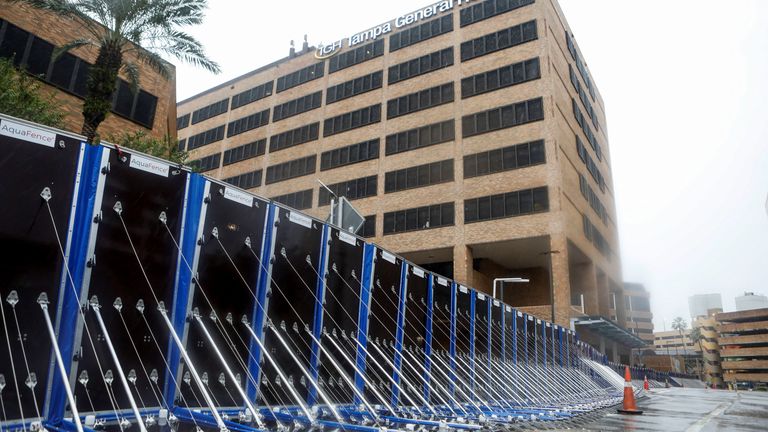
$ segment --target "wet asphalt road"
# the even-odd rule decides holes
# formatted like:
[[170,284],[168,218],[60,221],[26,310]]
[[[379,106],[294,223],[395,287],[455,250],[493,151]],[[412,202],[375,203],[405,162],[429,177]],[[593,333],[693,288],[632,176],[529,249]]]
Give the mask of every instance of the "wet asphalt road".
[[569,430],[608,431],[663,431],[667,432],[758,431],[768,431],[768,392],[733,392],[697,389],[673,388],[667,389],[652,390],[647,397],[638,400],[638,408],[645,411],[643,416],[623,416],[611,411],[606,411],[604,416],[592,422]]

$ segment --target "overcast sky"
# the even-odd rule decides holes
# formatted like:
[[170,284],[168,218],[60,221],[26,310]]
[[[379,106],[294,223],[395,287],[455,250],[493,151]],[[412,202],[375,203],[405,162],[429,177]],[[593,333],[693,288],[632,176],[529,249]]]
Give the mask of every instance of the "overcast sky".
[[[651,293],[656,326],[659,330],[677,316],[688,318],[688,295],[721,292],[726,310],[734,309],[734,297],[748,291],[768,294],[768,220],[765,209],[768,190],[768,1],[756,0],[622,0],[559,0],[606,105],[624,276],[625,280],[644,283]],[[334,41],[387,21],[430,2],[426,1],[297,0],[291,1],[211,0],[205,24],[191,31],[202,41],[211,57],[222,65],[223,74],[216,76],[185,66],[178,67],[178,100],[183,99],[287,55],[292,38],[299,49],[305,33],[311,45]]]

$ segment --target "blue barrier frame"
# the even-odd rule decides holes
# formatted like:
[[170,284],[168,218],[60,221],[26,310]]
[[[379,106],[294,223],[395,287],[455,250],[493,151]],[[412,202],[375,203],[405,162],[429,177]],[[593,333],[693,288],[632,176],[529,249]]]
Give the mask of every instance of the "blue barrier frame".
[[430,395],[431,373],[432,365],[431,359],[432,349],[432,343],[433,335],[432,331],[433,319],[434,282],[436,276],[430,273],[427,273],[427,288],[426,311],[425,345],[424,349],[425,355],[425,369],[424,378],[425,382],[424,391],[425,400],[430,401]]
[[[313,333],[315,340],[319,341],[322,337],[323,318],[324,312],[323,307],[328,269],[328,260],[330,245],[330,236],[332,228],[328,225],[323,225],[323,230],[320,248],[320,261],[318,267],[319,270],[316,281],[315,294],[315,306],[313,324]],[[313,340],[311,343],[311,353],[309,365],[309,371],[316,383],[318,381],[319,371],[320,346]],[[309,386],[308,391],[307,402],[310,406],[317,404],[317,389],[313,386]]]
[[466,287],[469,291],[470,296],[469,337],[469,359],[470,369],[469,373],[470,383],[469,382],[470,388],[475,393],[475,326],[476,302],[476,290]]
[[456,344],[457,330],[456,326],[457,292],[457,284],[451,281],[450,286],[450,355],[451,377],[450,389],[451,395],[455,396],[455,383],[457,379],[456,366]]
[[[376,263],[375,254],[376,247],[370,244],[364,244],[362,280],[358,326],[358,340],[361,344],[357,347],[355,381],[355,385],[361,394],[365,391],[365,383],[360,372],[365,372],[366,368],[366,355],[371,297],[371,293],[373,281],[373,275]],[[355,395],[355,404],[358,405],[362,403],[359,396]]]
[[[400,379],[402,367],[402,355],[404,335],[405,314],[407,291],[407,275],[410,264],[403,259],[401,267],[400,284],[398,304],[398,316],[396,336],[395,346],[394,361],[393,380],[399,385],[401,381]],[[400,393],[397,386],[392,386],[392,405],[397,407],[399,400]]]

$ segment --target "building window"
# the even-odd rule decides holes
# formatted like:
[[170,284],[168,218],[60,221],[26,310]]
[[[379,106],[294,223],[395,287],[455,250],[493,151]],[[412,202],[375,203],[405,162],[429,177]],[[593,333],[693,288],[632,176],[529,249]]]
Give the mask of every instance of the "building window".
[[448,14],[439,18],[429,21],[417,26],[407,28],[390,36],[390,53],[401,49],[427,40],[446,33],[453,31],[453,14]]
[[250,172],[244,174],[224,179],[224,182],[243,189],[250,189],[258,187],[261,185],[262,177],[263,170],[258,170]]
[[454,54],[453,47],[434,52],[418,58],[393,66],[388,69],[388,83],[390,85],[438,70],[450,66],[454,65]]
[[543,139],[536,141],[469,155],[464,157],[464,179],[488,175],[500,172],[508,171],[546,163],[545,148]]
[[266,150],[266,139],[263,139],[253,142],[225,151],[223,165],[226,166],[242,161],[254,158],[265,154]]
[[540,63],[539,58],[535,58],[469,77],[462,80],[461,85],[461,91],[463,99],[505,88],[540,78]]
[[224,139],[224,133],[225,125],[220,126],[201,133],[195,135],[188,138],[187,149],[189,151],[220,141]]
[[265,110],[242,118],[229,123],[227,133],[227,137],[232,137],[266,125],[269,123],[270,109]]
[[588,171],[594,180],[599,186],[602,192],[605,193],[606,185],[605,180],[599,169],[597,164],[594,161],[581,140],[577,134],[576,138],[577,152],[580,158],[586,166]]
[[274,152],[316,140],[319,138],[319,121],[302,127],[284,132],[270,137],[270,144],[269,148],[270,152]]
[[249,104],[272,95],[273,91],[273,83],[271,80],[270,82],[257,86],[233,96],[231,103],[231,108],[235,109]]
[[320,62],[281,77],[277,79],[277,86],[276,91],[279,93],[298,86],[316,79],[318,79],[324,76],[324,62]]
[[342,70],[378,57],[382,56],[384,52],[384,39],[380,39],[373,42],[340,54],[330,58],[329,63],[329,73],[333,73]]
[[541,188],[530,189],[483,197],[465,200],[465,224],[507,218],[524,215],[539,213],[543,213],[549,211],[548,187],[539,187]]
[[187,139],[181,139],[179,140],[178,141],[178,147],[177,147],[179,151],[183,151],[186,149],[186,145]]
[[212,155],[199,159],[190,162],[189,166],[193,168],[199,172],[205,172],[220,168],[221,156],[221,152],[216,154]]
[[587,179],[583,175],[579,173],[579,178],[580,190],[583,196],[589,203],[592,208],[597,214],[606,226],[608,225],[608,214],[606,209],[600,200],[598,196],[591,187],[588,183]]
[[339,167],[379,158],[380,139],[372,140],[321,153],[321,171],[329,170]]
[[384,235],[388,235],[421,230],[433,229],[442,227],[453,226],[455,222],[455,203],[446,203],[409,209],[386,213],[384,215]]
[[323,136],[326,137],[345,132],[354,129],[376,123],[381,121],[381,105],[374,105],[358,110],[354,111],[331,118],[324,121],[324,131]]
[[197,110],[192,113],[191,123],[196,124],[227,112],[229,108],[229,98],[220,101]]
[[322,104],[322,91],[320,91],[315,93],[298,98],[276,106],[274,107],[273,116],[273,121],[276,122],[293,116],[319,108]]
[[376,236],[376,215],[365,216],[365,221],[361,231],[359,233],[360,236],[364,238],[372,238]]
[[386,150],[385,152],[387,156],[408,151],[452,141],[455,139],[455,120],[449,120],[390,135],[386,137]]
[[584,63],[580,57],[577,50],[571,34],[567,30],[565,33],[567,47],[572,57],[576,63],[578,69],[586,85],[592,99],[594,101],[596,97],[594,87],[592,81]]
[[583,104],[586,110],[588,115],[592,120],[593,126],[599,131],[599,123],[595,112],[592,104],[582,86],[580,81],[578,77],[574,71],[573,66],[569,64],[569,74],[571,82],[575,90]]
[[461,44],[461,62],[466,61],[502,50],[529,42],[537,39],[537,22],[534,20],[521,24],[465,42]]
[[391,119],[434,107],[454,101],[454,82],[445,84],[390,100],[387,102],[387,119]]
[[462,132],[464,138],[517,126],[532,122],[544,120],[543,98],[537,98],[474,114],[464,116],[462,120]]
[[489,18],[514,10],[527,5],[533,4],[535,0],[486,0],[482,2],[474,4],[461,10],[460,19],[460,26],[464,27]]
[[589,218],[585,215],[583,215],[583,227],[585,236],[595,247],[600,253],[610,261],[612,252],[610,246],[605,238],[595,226],[591,222]]
[[[377,195],[378,178],[376,175],[347,181],[330,185],[327,187],[338,197],[345,197],[350,200],[356,200]],[[327,189],[321,187],[319,190],[319,206],[325,206],[330,204],[331,195]]]
[[451,159],[399,170],[386,173],[385,182],[385,193],[391,193],[404,190],[429,186],[454,181],[454,160]]
[[362,94],[382,87],[383,81],[383,71],[379,71],[366,75],[328,88],[326,94],[326,104],[330,104]]
[[585,119],[575,99],[572,99],[572,105],[575,118],[587,138],[588,141],[595,152],[598,160],[602,161],[602,152],[601,147],[597,140],[588,123]]
[[272,201],[279,203],[297,210],[303,210],[312,208],[313,193],[313,189],[301,191],[273,197]]
[[181,130],[189,126],[190,125],[190,121],[191,115],[187,114],[185,115],[177,118],[177,130]]
[[316,154],[308,157],[302,158],[272,166],[267,168],[266,179],[265,183],[268,185],[295,178],[307,175],[312,174],[316,171]]

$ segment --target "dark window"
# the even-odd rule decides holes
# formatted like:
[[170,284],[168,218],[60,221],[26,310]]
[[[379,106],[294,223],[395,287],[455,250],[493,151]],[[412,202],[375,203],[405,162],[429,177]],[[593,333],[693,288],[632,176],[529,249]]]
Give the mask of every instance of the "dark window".
[[187,114],[185,115],[177,118],[177,130],[181,130],[189,126],[190,122],[191,114]]
[[[360,199],[377,195],[378,178],[376,175],[347,181],[330,185],[327,187],[338,197],[345,197],[350,200]],[[321,187],[319,190],[319,199],[318,206],[324,206],[329,205],[332,196],[327,189]]]
[[386,155],[390,155],[451,141],[455,139],[455,120],[446,121],[390,135],[386,137]]
[[455,206],[453,202],[446,203],[386,213],[384,215],[384,235],[394,234],[411,231],[431,229],[449,226],[453,226],[455,222]]
[[284,132],[270,137],[270,144],[269,146],[270,152],[274,152],[288,148],[305,143],[317,140],[319,137],[319,123],[316,122],[302,127]]
[[227,133],[227,137],[232,137],[257,128],[263,127],[269,123],[270,109],[265,110],[242,118],[229,123]]
[[283,195],[272,198],[273,201],[298,210],[310,209],[312,206],[313,189],[300,191]]
[[187,150],[190,151],[213,143],[224,139],[224,125],[217,127],[209,130],[190,137],[188,139]]
[[157,97],[141,89],[136,96],[137,97],[133,114],[132,119],[138,123],[151,128],[154,120],[156,107],[157,107]]
[[461,61],[467,61],[485,55],[532,41],[537,39],[537,22],[534,20],[521,24],[465,42],[461,44]]
[[449,83],[407,95],[388,101],[387,106],[387,118],[390,119],[404,115],[427,109],[454,101],[454,82]]
[[579,156],[585,164],[588,171],[595,181],[599,186],[602,192],[605,193],[606,184],[604,178],[599,169],[597,165],[589,154],[586,148],[583,144],[580,138],[576,135],[576,139],[577,151]]
[[471,178],[500,172],[513,170],[526,167],[545,163],[544,140],[537,141],[526,143],[480,153],[468,155],[464,157],[464,178]]
[[2,40],[0,43],[0,57],[11,59],[13,59],[13,64],[17,66],[21,65],[25,55],[28,41],[31,35],[26,31],[9,23],[6,22],[6,28]]
[[464,138],[485,133],[517,126],[527,123],[543,120],[544,116],[543,107],[543,98],[537,98],[474,114],[462,117],[462,132]]
[[388,71],[388,81],[389,85],[399,82],[437,70],[454,65],[454,58],[453,47],[450,47],[397,65],[390,67]]
[[216,154],[212,155],[199,159],[190,162],[189,166],[194,168],[197,172],[205,172],[220,168],[221,156],[221,152]]
[[54,49],[54,45],[46,41],[36,37],[34,37],[26,60],[26,69],[30,74],[44,77],[48,74],[48,69]]
[[192,113],[191,123],[196,124],[203,121],[217,116],[227,112],[229,108],[229,98],[227,98],[197,110]]
[[454,181],[454,170],[453,166],[454,160],[446,160],[386,173],[385,182],[385,193],[390,193],[410,189],[424,187],[432,185]]
[[572,104],[574,115],[576,121],[579,125],[587,138],[587,142],[588,141],[595,152],[598,160],[602,160],[602,150],[600,144],[599,144],[595,135],[592,131],[590,126],[584,117],[575,99],[572,99]]
[[51,83],[60,88],[65,89],[71,89],[73,79],[75,75],[75,69],[79,60],[73,55],[69,53],[63,53],[54,64],[51,72],[50,79]]
[[609,260],[611,259],[612,253],[612,249],[605,238],[595,226],[594,226],[586,215],[582,215],[584,232],[586,238],[595,246],[597,250]]
[[373,42],[345,52],[330,58],[329,63],[329,73],[333,73],[338,71],[364,62],[383,55],[384,51],[384,39],[380,39]]
[[113,111],[125,117],[130,117],[133,108],[134,98],[134,94],[130,86],[127,82],[120,80],[117,87],[116,95],[113,106]]
[[320,91],[315,93],[298,98],[276,106],[274,107],[273,116],[273,121],[276,122],[293,116],[319,108],[322,103],[322,91]]
[[185,151],[186,147],[186,139],[182,139],[178,140],[178,147],[177,147],[179,151]]
[[273,83],[271,80],[270,82],[257,86],[233,96],[231,103],[231,108],[235,109],[272,95],[273,89]]
[[573,69],[572,65],[569,64],[569,73],[571,82],[586,110],[588,115],[592,121],[593,126],[599,131],[599,123],[595,112],[592,104],[582,86],[577,75],[575,73]]
[[549,208],[548,191],[547,187],[542,187],[531,189],[465,200],[465,223],[471,223],[497,219],[508,218],[527,214],[547,212]]
[[383,71],[378,71],[371,74],[367,75],[339,84],[328,88],[326,95],[326,104],[330,104],[342,100],[377,89],[382,88],[383,78]]
[[586,66],[579,55],[574,41],[571,34],[566,31],[565,36],[568,49],[572,57],[576,63],[577,68],[579,71],[584,81],[592,99],[594,101],[596,97],[594,87],[591,80],[590,75],[586,68]]
[[316,154],[308,157],[302,158],[268,167],[267,170],[265,184],[271,184],[311,174],[316,171]]
[[242,189],[249,189],[257,187],[261,185],[263,170],[258,170],[250,172],[244,174],[222,180],[225,182],[233,185]]
[[380,150],[380,139],[375,139],[321,153],[321,171],[329,170],[335,168],[378,158]]
[[276,91],[279,93],[286,90],[320,78],[324,76],[325,62],[320,62],[289,74],[281,77],[277,79],[277,86]]
[[580,191],[583,196],[589,203],[592,208],[606,226],[608,225],[608,215],[607,210],[597,195],[589,184],[586,178],[581,174],[579,174],[579,179]]
[[501,89],[533,80],[539,79],[541,77],[540,73],[539,58],[535,58],[498,69],[483,73],[463,79],[461,86],[462,98],[467,98]]
[[376,215],[372,215],[367,217],[366,215],[364,224],[361,230],[358,234],[364,238],[372,238],[376,236]]
[[260,156],[265,154],[266,148],[266,139],[262,139],[257,141],[233,148],[224,152],[223,165],[225,166]]
[[441,17],[421,24],[417,26],[410,27],[393,34],[390,38],[390,53],[427,40],[446,33],[453,31],[453,14],[448,14]]
[[475,23],[516,9],[528,5],[533,4],[535,0],[486,0],[480,3],[474,3],[471,7],[467,7],[461,10],[460,19],[460,26],[464,27]]
[[323,136],[327,137],[361,127],[380,122],[381,120],[381,105],[374,105],[358,110],[354,111],[332,118],[324,120],[324,127]]

